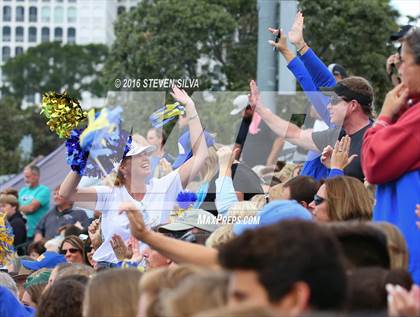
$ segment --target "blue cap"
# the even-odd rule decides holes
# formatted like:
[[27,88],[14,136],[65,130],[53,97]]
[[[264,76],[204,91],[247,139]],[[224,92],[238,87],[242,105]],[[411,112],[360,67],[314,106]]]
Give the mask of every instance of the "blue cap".
[[255,229],[263,226],[267,226],[282,221],[282,220],[297,219],[312,221],[313,218],[310,212],[305,208],[294,200],[277,200],[268,204],[262,209],[257,213],[256,217],[259,217],[259,223],[257,224],[236,223],[233,227],[233,231],[235,235],[240,235],[245,231],[251,229]]
[[37,260],[22,260],[21,263],[25,268],[32,270],[38,270],[42,268],[53,268],[59,264],[61,263],[65,263],[66,261],[65,257],[62,255],[58,253],[50,251],[45,252],[39,256]]
[[[185,162],[192,157],[192,149],[190,139],[190,134],[188,130],[186,132],[181,135],[178,141],[179,154],[178,155],[175,161],[172,165],[172,169],[177,169],[179,167]],[[204,131],[205,138],[206,140],[207,146],[212,146],[215,142],[214,138],[211,134],[206,131]]]
[[15,316],[24,317],[34,317],[36,312],[34,308],[23,305],[14,295],[10,290],[5,287],[0,286],[0,316],[5,317],[17,317]]

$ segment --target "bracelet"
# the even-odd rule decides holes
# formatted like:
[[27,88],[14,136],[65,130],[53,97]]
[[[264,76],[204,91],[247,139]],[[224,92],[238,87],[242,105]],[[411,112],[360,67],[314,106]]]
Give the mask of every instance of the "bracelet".
[[296,51],[299,53],[300,55],[300,53],[304,48],[308,46],[307,43],[304,43],[304,44],[301,48]]
[[198,117],[198,113],[197,113],[194,115],[189,117],[188,120],[190,121]]

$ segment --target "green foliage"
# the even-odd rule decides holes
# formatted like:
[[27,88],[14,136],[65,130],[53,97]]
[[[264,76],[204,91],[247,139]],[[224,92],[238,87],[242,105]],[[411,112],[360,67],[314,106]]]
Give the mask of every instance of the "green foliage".
[[26,96],[49,91],[54,91],[59,92],[66,90],[73,96],[80,97],[82,92],[87,91],[97,96],[103,94],[103,89],[98,80],[98,77],[101,72],[101,66],[104,62],[107,56],[108,48],[104,45],[93,44],[84,46],[76,45],[62,45],[56,41],[52,43],[45,43],[29,49],[24,53],[7,61],[3,68],[4,82],[3,93],[14,97],[21,101]]
[[19,152],[17,146],[22,136],[18,131],[17,127],[21,124],[22,114],[17,103],[12,98],[2,98],[0,101],[0,110],[2,114],[2,120],[0,132],[0,174],[8,174],[16,172],[19,167]]
[[[249,78],[253,77],[255,73],[257,24],[256,5],[252,6],[253,1],[243,0],[237,1],[175,0],[145,0],[138,5],[137,9],[129,13],[121,15],[115,26],[116,39],[112,47],[109,59],[106,64],[104,80],[109,89],[114,90],[113,83],[116,78],[200,78],[200,90],[216,87],[226,86],[232,88],[245,87]],[[225,77],[217,74],[213,70],[210,60],[218,62]],[[238,31],[240,42],[234,42],[235,29]],[[205,56],[199,63],[199,59]]]
[[326,64],[333,63],[338,63],[344,66],[350,74],[364,77],[371,82],[375,90],[377,107],[381,106],[385,93],[391,88],[391,84],[387,77],[385,67],[387,57],[396,50],[388,43],[390,34],[398,29],[396,22],[399,13],[391,7],[388,0],[353,0],[349,1],[335,0],[300,0],[300,6],[305,16],[305,28],[304,33],[305,39],[318,55]]
[[23,136],[28,135],[32,135],[33,141],[33,152],[30,160],[40,155],[47,155],[58,147],[61,142],[56,135],[50,132],[43,119],[39,114],[40,110],[37,106],[30,107],[24,110],[21,109],[19,101],[10,97],[0,98],[0,111],[2,114],[2,120],[0,132],[0,175],[16,173],[27,163],[20,160],[20,154],[18,146]]

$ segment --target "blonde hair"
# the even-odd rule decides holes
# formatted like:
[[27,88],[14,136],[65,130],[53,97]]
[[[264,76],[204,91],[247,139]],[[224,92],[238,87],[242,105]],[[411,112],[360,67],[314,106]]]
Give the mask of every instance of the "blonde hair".
[[226,224],[216,229],[207,239],[205,243],[206,248],[207,247],[214,248],[218,248],[234,238],[235,236],[233,232],[233,225],[231,224]]
[[[124,157],[118,167],[116,172],[111,173],[102,181],[107,183],[107,185],[111,184],[116,187],[120,187],[124,185],[124,180],[125,178],[120,169],[120,167],[127,163],[127,162],[131,160],[131,157]],[[141,146],[146,146],[150,145],[144,137],[138,134],[133,134],[132,137],[132,142],[134,142],[140,145]]]
[[386,235],[387,241],[387,246],[391,264],[391,269],[401,269],[408,270],[408,251],[406,242],[400,230],[395,225],[385,222],[376,222],[368,224],[379,229]]
[[207,158],[204,162],[202,167],[201,168],[198,173],[200,180],[203,181],[210,182],[216,174],[218,170],[218,160],[217,151],[215,146],[211,146],[209,147],[208,148],[208,154],[209,154]]
[[250,202],[254,203],[256,208],[259,209],[263,208],[265,206],[266,202],[266,198],[265,194],[257,194],[259,195],[255,195],[251,198]]
[[242,218],[246,216],[253,216],[257,214],[258,210],[258,209],[255,203],[251,201],[242,201],[235,203],[233,206],[228,209],[227,215],[231,217],[236,217],[241,219]]
[[371,220],[372,216],[373,202],[367,189],[366,189],[361,181],[353,177],[345,176],[336,177],[327,179],[322,182],[326,187],[329,217],[331,221],[363,220]]
[[86,289],[83,307],[83,317],[102,317],[106,316],[125,317],[137,316],[138,301],[140,296],[138,285],[142,273],[135,269],[120,269],[116,270],[109,270],[96,274],[90,281]]
[[197,266],[184,264],[174,267],[169,267],[157,268],[144,274],[139,283],[139,289],[141,294],[148,294],[151,298],[151,302],[147,308],[145,309],[147,317],[161,316],[161,307],[159,299],[159,293],[165,289],[173,289],[181,282],[188,277],[203,271],[203,268]]
[[20,210],[19,209],[19,205],[18,200],[13,194],[1,194],[0,197],[0,203],[3,204],[8,204],[14,207],[16,207],[16,211]]
[[226,305],[227,301],[228,275],[224,272],[210,272],[206,273],[198,274],[187,279],[176,288],[170,291],[159,294],[162,300],[163,316],[180,317],[189,317],[204,310],[212,309]]

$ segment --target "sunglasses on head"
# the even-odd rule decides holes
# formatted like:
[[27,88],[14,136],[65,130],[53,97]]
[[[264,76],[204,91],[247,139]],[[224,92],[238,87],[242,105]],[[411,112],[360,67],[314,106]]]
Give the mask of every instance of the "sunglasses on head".
[[325,198],[323,198],[317,195],[314,195],[314,196],[313,200],[316,206],[320,205],[321,204],[325,201]]
[[71,253],[72,254],[76,254],[74,253],[80,252],[80,250],[76,248],[70,248],[68,249],[61,249],[59,253],[63,255],[67,254],[67,251]]

